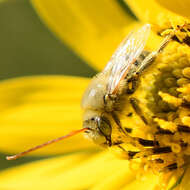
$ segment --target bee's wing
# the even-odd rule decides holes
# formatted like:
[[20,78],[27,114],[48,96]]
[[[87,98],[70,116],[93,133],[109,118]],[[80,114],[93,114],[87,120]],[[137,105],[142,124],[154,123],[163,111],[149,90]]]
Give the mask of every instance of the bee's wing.
[[112,94],[117,92],[117,89],[120,83],[125,77],[131,66],[136,60],[142,52],[143,50],[149,35],[150,31],[150,26],[151,25],[147,24],[138,30],[138,31],[130,33],[127,37],[121,44],[113,55],[111,59],[106,66],[103,71],[109,73],[107,89],[107,93]]

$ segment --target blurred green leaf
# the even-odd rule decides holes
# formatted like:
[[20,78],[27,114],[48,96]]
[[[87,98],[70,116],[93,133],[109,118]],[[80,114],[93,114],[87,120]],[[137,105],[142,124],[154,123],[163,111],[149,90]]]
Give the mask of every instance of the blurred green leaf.
[[91,68],[65,45],[55,37],[41,21],[32,7],[30,1],[20,0],[13,0],[9,1],[5,1],[0,4],[0,71],[0,79],[4,79],[12,77],[31,75],[54,74],[76,75],[81,76],[86,76],[90,77],[95,74],[95,70]]

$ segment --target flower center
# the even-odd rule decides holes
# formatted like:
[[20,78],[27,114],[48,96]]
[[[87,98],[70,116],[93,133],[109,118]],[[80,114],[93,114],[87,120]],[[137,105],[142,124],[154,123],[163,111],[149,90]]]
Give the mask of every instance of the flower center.
[[158,72],[154,77],[154,82],[147,94],[147,106],[153,115],[152,120],[152,129],[150,131],[154,137],[154,142],[155,140],[160,147],[164,147],[162,151],[156,156],[159,163],[150,163],[151,167],[158,167],[163,169],[163,171],[172,170],[184,167],[186,160],[186,156],[190,154],[190,145],[189,147],[190,139],[190,100],[189,96],[190,88],[190,51],[188,45],[181,45],[175,42],[171,42],[171,43],[168,47],[156,61]]
[[126,138],[126,144],[120,144],[119,148],[123,150],[127,159],[131,160],[131,163],[138,163],[145,170],[151,170],[155,172],[166,172],[178,170],[182,170],[188,162],[188,157],[190,154],[190,51],[189,44],[187,40],[189,37],[189,29],[185,29],[179,31],[179,32],[164,50],[157,58],[152,66],[143,74],[139,88],[132,97],[138,107],[133,106],[125,109],[129,112],[126,116],[130,118],[122,123],[126,126],[126,132],[129,137]]

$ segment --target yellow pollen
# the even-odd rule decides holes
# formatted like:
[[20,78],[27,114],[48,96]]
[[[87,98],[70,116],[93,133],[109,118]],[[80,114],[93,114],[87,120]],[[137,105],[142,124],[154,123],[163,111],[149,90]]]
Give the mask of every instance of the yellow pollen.
[[[125,137],[127,143],[132,145],[136,149],[130,149],[122,144],[120,150],[131,161],[130,169],[137,171],[140,167],[142,172],[151,171],[158,174],[163,173],[173,173],[170,171],[176,171],[183,170],[187,156],[190,155],[190,40],[188,45],[187,37],[189,40],[190,38],[189,25],[185,26],[185,22],[186,21],[172,22],[168,21],[160,24],[156,29],[157,34],[162,34],[164,36],[177,30],[178,26],[184,26],[186,27],[182,30],[177,31],[175,37],[155,60],[152,67],[149,67],[140,77],[140,81],[139,86],[132,97],[138,99],[139,106],[140,110],[135,108],[130,105],[126,106],[127,113],[132,112],[131,116],[122,121],[126,127],[132,129],[132,132],[127,132],[127,136]],[[171,178],[169,174],[167,178]],[[164,185],[162,189],[166,189]],[[137,159],[140,163],[136,162]]]
[[181,146],[175,143],[173,143],[171,144],[172,152],[177,153],[179,153],[181,150]]
[[186,125],[190,127],[190,117],[186,116],[182,118],[182,122],[185,126]]
[[185,77],[190,78],[190,67],[186,67],[185,70],[184,68],[182,72]]
[[178,98],[177,98],[166,93],[164,93],[160,91],[158,94],[161,96],[164,101],[174,105],[175,107],[176,105],[176,107],[181,105],[182,101],[182,99]]
[[157,122],[162,129],[169,130],[172,132],[175,132],[177,127],[173,122],[169,122],[162,119],[155,118],[154,121]]
[[184,94],[189,94],[190,92],[190,84],[188,84],[183,87],[177,89],[178,91]]

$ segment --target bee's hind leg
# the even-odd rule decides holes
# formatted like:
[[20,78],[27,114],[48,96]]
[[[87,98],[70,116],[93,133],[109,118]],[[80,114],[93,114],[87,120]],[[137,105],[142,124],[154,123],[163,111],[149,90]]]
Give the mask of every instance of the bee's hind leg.
[[166,36],[161,43],[157,50],[152,52],[148,54],[138,67],[136,71],[137,76],[139,74],[140,74],[148,67],[153,63],[158,54],[160,54],[172,39],[173,35],[174,36],[173,34],[170,34]]
[[139,116],[143,122],[147,125],[150,123],[149,120],[149,119],[143,111],[143,110],[140,105],[139,100],[133,97],[132,96],[129,100],[131,105],[132,105],[133,108],[137,115],[139,115]]

